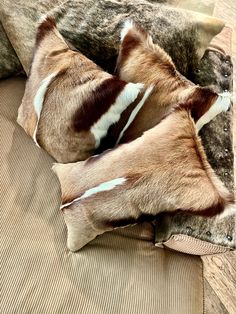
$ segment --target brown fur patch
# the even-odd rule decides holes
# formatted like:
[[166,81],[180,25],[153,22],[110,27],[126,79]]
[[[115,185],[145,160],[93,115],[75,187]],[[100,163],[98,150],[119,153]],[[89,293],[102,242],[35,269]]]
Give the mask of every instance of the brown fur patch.
[[223,213],[227,205],[233,205],[234,203],[234,196],[233,194],[229,194],[227,198],[224,198],[220,196],[217,203],[211,206],[206,208],[203,210],[193,210],[189,209],[185,210],[184,211],[191,214],[196,215],[207,217],[213,217],[219,214]]
[[134,217],[128,217],[123,219],[109,220],[105,220],[104,222],[104,226],[110,228],[112,227],[113,228],[123,227],[139,223],[141,223],[149,221],[153,221],[156,217],[156,215],[142,214],[140,216],[136,218]]
[[191,115],[195,122],[199,120],[210,108],[216,100],[218,96],[216,93],[209,89],[208,88],[198,87],[191,96],[186,104],[188,106],[191,108]]
[[142,28],[139,24],[134,24],[133,28],[130,29],[124,38],[121,44],[120,50],[117,61],[116,68],[116,72],[119,73],[121,68],[128,59],[130,55],[132,50],[137,49],[135,50],[140,50],[140,55],[143,55],[145,58],[145,65],[151,68],[154,65],[159,64],[159,69],[174,76],[176,70],[175,66],[171,59],[163,49],[157,45],[153,44],[152,38],[147,31]]
[[76,112],[73,119],[72,126],[74,130],[78,132],[81,131],[88,131],[94,123],[98,121],[100,117],[108,111],[112,104],[114,104],[117,97],[124,88],[127,83],[115,77],[113,77],[103,81],[100,86],[98,86],[96,90],[92,92],[90,96],[86,99],[82,105]]
[[46,34],[54,28],[56,28],[56,26],[55,19],[49,16],[39,25],[38,30],[36,36],[36,45],[38,45],[42,40]]
[[68,52],[69,48],[62,48],[64,49],[55,50],[57,51],[52,51],[49,55],[49,57],[52,57],[60,55],[60,54]]
[[140,44],[140,39],[137,35],[135,36],[129,32],[125,37],[121,45],[119,54],[117,60],[115,71],[115,73],[119,73],[119,71],[125,61],[129,56],[130,52]]

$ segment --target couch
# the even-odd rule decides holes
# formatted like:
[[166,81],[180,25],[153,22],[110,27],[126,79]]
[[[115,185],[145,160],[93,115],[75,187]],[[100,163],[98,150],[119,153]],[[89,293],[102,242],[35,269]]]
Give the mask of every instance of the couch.
[[200,257],[155,247],[154,225],[147,223],[121,229],[101,235],[80,251],[73,253],[66,248],[66,228],[62,215],[59,210],[60,198],[60,190],[59,183],[55,175],[51,170],[53,159],[45,152],[36,146],[20,126],[16,123],[17,111],[23,95],[26,78],[22,75],[0,81],[0,144],[1,150],[0,157],[1,217],[0,221],[1,239],[1,298],[0,303],[1,313],[39,313],[90,313],[124,313],[197,314],[203,313],[204,300],[203,289],[203,269]]

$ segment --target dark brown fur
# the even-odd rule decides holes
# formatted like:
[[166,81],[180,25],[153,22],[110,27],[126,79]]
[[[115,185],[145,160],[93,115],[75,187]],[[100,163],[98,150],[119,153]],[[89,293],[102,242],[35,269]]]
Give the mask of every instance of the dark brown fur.
[[115,228],[124,227],[126,226],[149,221],[153,221],[156,217],[155,215],[141,214],[138,218],[132,217],[127,218],[123,219],[111,220],[104,221],[104,226],[111,228],[109,227]]
[[[235,200],[234,195],[229,193],[229,195],[227,195],[227,199],[224,195],[224,197],[219,196],[218,201],[213,205],[203,210],[192,210],[190,209],[184,210],[185,212],[191,214],[199,216],[208,217],[213,217],[219,214],[223,213],[227,205],[232,206],[233,203],[234,205]],[[178,212],[183,211],[183,209],[182,210],[178,210],[175,212]]]
[[49,16],[48,16],[44,22],[39,25],[38,30],[36,36],[36,45],[40,45],[39,44],[47,33],[53,29],[55,27],[56,27],[55,19]]
[[189,99],[189,101],[191,104],[191,115],[195,122],[199,120],[210,108],[212,105],[216,100],[218,96],[216,93],[211,90],[207,88],[200,87],[194,90],[194,92]]
[[134,37],[135,36],[130,36],[126,35],[123,41],[123,43],[120,49],[120,52],[118,56],[116,65],[115,72],[117,74],[119,74],[120,69],[125,60],[127,59],[131,51],[139,45],[140,41],[139,37],[138,36]]
[[83,104],[81,108],[78,109],[74,116],[73,125],[73,129],[77,131],[85,131],[89,130],[94,123],[106,112],[115,101],[120,92],[122,91],[127,83],[118,79],[115,77],[103,81],[101,85],[97,88]]

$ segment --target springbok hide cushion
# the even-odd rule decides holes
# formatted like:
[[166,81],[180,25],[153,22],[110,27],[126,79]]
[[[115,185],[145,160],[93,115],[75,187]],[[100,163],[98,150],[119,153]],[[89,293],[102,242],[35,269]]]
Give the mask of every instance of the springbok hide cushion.
[[23,127],[27,134],[31,136],[37,145],[45,150],[58,162],[65,163],[88,159],[99,148],[101,140],[107,137],[109,128],[119,120],[121,115],[135,100],[139,101],[139,95],[143,88],[143,84],[128,83],[104,71],[78,51],[71,50],[57,29],[54,18],[49,17],[40,24],[37,34],[34,57],[22,102],[18,112],[17,122]]
[[31,64],[34,41],[37,26],[42,13],[48,12],[49,8],[54,8],[49,14],[55,17],[58,23],[59,29],[63,36],[84,54],[106,70],[113,72],[119,45],[119,34],[121,25],[125,19],[131,18],[150,30],[154,37],[154,41],[160,44],[171,56],[180,72],[185,75],[190,75],[193,71],[212,38],[222,30],[224,24],[223,21],[195,12],[175,8],[158,3],[164,1],[157,1],[137,0],[133,1],[123,0],[122,1],[106,0],[70,0],[58,6],[63,1],[58,0],[50,1],[42,0],[38,1],[22,0],[17,1],[5,0],[4,5],[0,4],[1,12],[1,19],[4,26],[14,48],[27,74]]
[[[186,214],[177,214],[175,215],[163,215],[156,220],[156,246],[163,246],[183,252],[192,254],[201,255],[219,253],[236,248],[236,216],[230,216],[220,221],[213,218],[207,218],[196,217]],[[232,133],[232,126],[233,108],[229,111],[219,115],[201,130],[200,134],[209,161],[218,176],[229,190],[234,191],[234,163]],[[226,27],[216,42],[225,48],[223,52],[221,47],[213,48],[209,48],[205,53],[200,63],[193,79],[195,83],[205,86],[213,85],[217,92],[228,91],[232,91],[232,61],[230,57],[231,49],[230,45],[232,33],[232,29]]]
[[[112,152],[108,151],[90,159],[81,164],[57,165],[55,169],[62,181],[63,201],[62,209],[65,215],[70,236],[68,244],[71,250],[75,250],[79,249],[90,239],[94,238],[100,231],[103,226],[120,226],[119,223],[112,225],[108,214],[99,226],[91,224],[98,233],[93,233],[90,225],[86,225],[88,217],[92,217],[102,215],[108,207],[106,195],[98,197],[94,204],[88,197],[90,192],[96,193],[96,188],[106,191],[111,189],[101,184],[85,192],[83,195],[78,193],[77,189],[86,186],[88,180],[93,181],[95,176],[99,176],[109,169],[108,173],[113,176],[119,166],[114,160]],[[166,247],[190,254],[201,255],[219,253],[236,248],[235,241],[235,216],[229,216],[222,219],[218,217],[212,218],[201,217],[182,213],[172,215],[164,213],[160,215],[156,220],[155,236],[156,246]],[[201,135],[210,163],[220,178],[232,193],[234,184],[233,177],[233,158],[231,126],[232,112],[232,108],[228,112],[220,115],[202,130]],[[228,90],[232,90],[232,65],[230,57],[219,51],[208,49],[199,65],[198,77],[195,80],[204,85],[206,78],[212,82],[218,92],[222,92],[222,86],[226,86],[228,81]],[[127,191],[116,191],[109,199],[109,204],[110,212],[116,212],[113,218],[121,214],[122,210],[131,211],[133,198],[130,205],[124,206],[123,201],[128,199],[126,193],[131,187],[127,186]],[[139,196],[139,199],[149,199],[145,186]],[[225,66],[224,70],[228,72],[227,83],[222,75],[222,65]],[[132,219],[125,218],[120,220],[125,224],[132,223]],[[130,171],[135,171],[135,166],[129,163]],[[95,208],[96,214],[91,215],[90,208]],[[128,144],[130,149],[137,140]],[[73,244],[75,239],[79,239],[80,243]],[[136,152],[145,151],[136,147]],[[125,157],[118,160],[124,163]],[[143,209],[147,205],[144,200]],[[111,182],[120,186],[121,182],[117,183]],[[90,165],[93,170],[89,173]],[[103,172],[98,168],[102,166]],[[85,232],[91,232],[89,235]],[[74,194],[71,198],[71,193]]]
[[22,71],[22,67],[18,58],[11,44],[8,39],[1,22],[0,23],[0,78],[4,78],[14,74],[16,74]]

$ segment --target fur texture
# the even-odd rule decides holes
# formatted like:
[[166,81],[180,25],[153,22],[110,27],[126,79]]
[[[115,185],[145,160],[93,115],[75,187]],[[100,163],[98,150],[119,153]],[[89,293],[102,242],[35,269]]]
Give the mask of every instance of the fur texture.
[[[222,246],[222,253],[228,247],[234,249],[236,248],[235,219],[233,216],[225,216],[222,220],[214,217],[208,219],[187,214],[179,213],[172,215],[165,213],[156,219],[157,225],[155,235],[157,244],[162,244],[169,239],[173,235],[187,235],[206,242]],[[233,163],[234,159],[232,140],[232,123],[233,109],[232,106],[230,110],[219,115],[213,120],[202,128],[200,134],[205,151],[209,162],[217,175],[229,190],[234,193],[234,167]],[[232,62],[229,55],[216,50],[208,49],[198,66],[198,71],[195,72],[193,80],[200,85],[211,85],[220,94],[228,91],[232,91]],[[224,73],[228,73],[228,77],[224,77]],[[227,208],[223,214],[227,214]],[[231,211],[232,206],[228,207]],[[188,242],[185,246],[188,247]]]
[[0,23],[0,39],[1,37],[0,44],[0,77],[1,79],[19,73],[23,70],[20,62],[9,40],[3,27],[1,21]]
[[[154,126],[179,102],[184,102],[191,107],[192,116],[197,124],[198,130],[202,128],[204,124],[215,118],[215,116],[223,111],[227,111],[230,106],[230,93],[218,96],[211,88],[205,88],[195,85],[180,74],[177,70],[170,56],[158,45],[153,43],[152,37],[140,26],[131,21],[126,21],[121,31],[121,45],[117,63],[117,72],[120,78],[132,82],[142,82],[146,87],[150,86],[154,87],[153,91],[138,114],[121,139],[121,142],[127,142],[141,136],[144,131]],[[113,128],[118,128],[118,125]]]
[[118,121],[122,113],[137,97],[143,88],[142,84],[127,83],[103,71],[95,64],[77,51],[71,50],[58,31],[53,18],[47,17],[39,26],[36,38],[35,54],[22,103],[19,109],[17,121],[33,139],[53,157],[60,162],[69,162],[83,160],[92,155],[99,146],[101,139],[105,137],[110,126]]
[[[152,30],[155,36],[155,41],[158,41],[164,49],[171,53],[179,70],[186,75],[194,66],[201,57],[213,36],[222,30],[223,22],[211,17],[189,11],[179,10],[161,4],[156,1],[136,0],[124,0],[120,1],[112,0],[71,0],[67,1],[63,0],[42,0],[38,1],[22,0],[13,1],[11,0],[0,1],[1,20],[13,47],[17,55],[27,74],[29,70],[33,51],[36,30],[41,15],[46,13],[54,17],[59,24],[59,29],[63,36],[86,56],[104,68],[112,73],[114,68],[119,45],[119,28],[122,22],[129,17],[141,23]],[[173,5],[178,6],[183,2],[175,0]],[[168,2],[173,4],[173,0],[160,2]],[[193,0],[190,6],[193,7]],[[175,45],[171,44],[175,41]]]
[[[222,213],[228,205],[233,203],[233,197],[215,175],[206,158],[200,139],[197,135],[195,126],[187,106],[183,104],[178,107],[155,127],[145,132],[143,136],[128,144],[124,144],[97,157],[93,157],[91,161],[78,162],[65,165],[57,163],[53,168],[60,181],[62,193],[62,208],[68,231],[68,248],[73,251],[78,250],[98,235],[114,228],[132,223],[139,222],[142,217],[153,217],[163,211],[173,213],[177,211],[190,212],[197,215],[212,216]],[[125,182],[108,191],[102,191],[83,198],[84,194],[105,182],[118,179],[125,178]]]
[[36,137],[38,126],[38,121],[39,121],[42,109],[45,96],[48,86],[51,82],[53,78],[57,75],[57,73],[53,73],[51,74],[43,80],[35,96],[34,101],[34,108],[37,118],[37,123],[33,134],[33,138],[37,146],[39,146],[37,142]]

